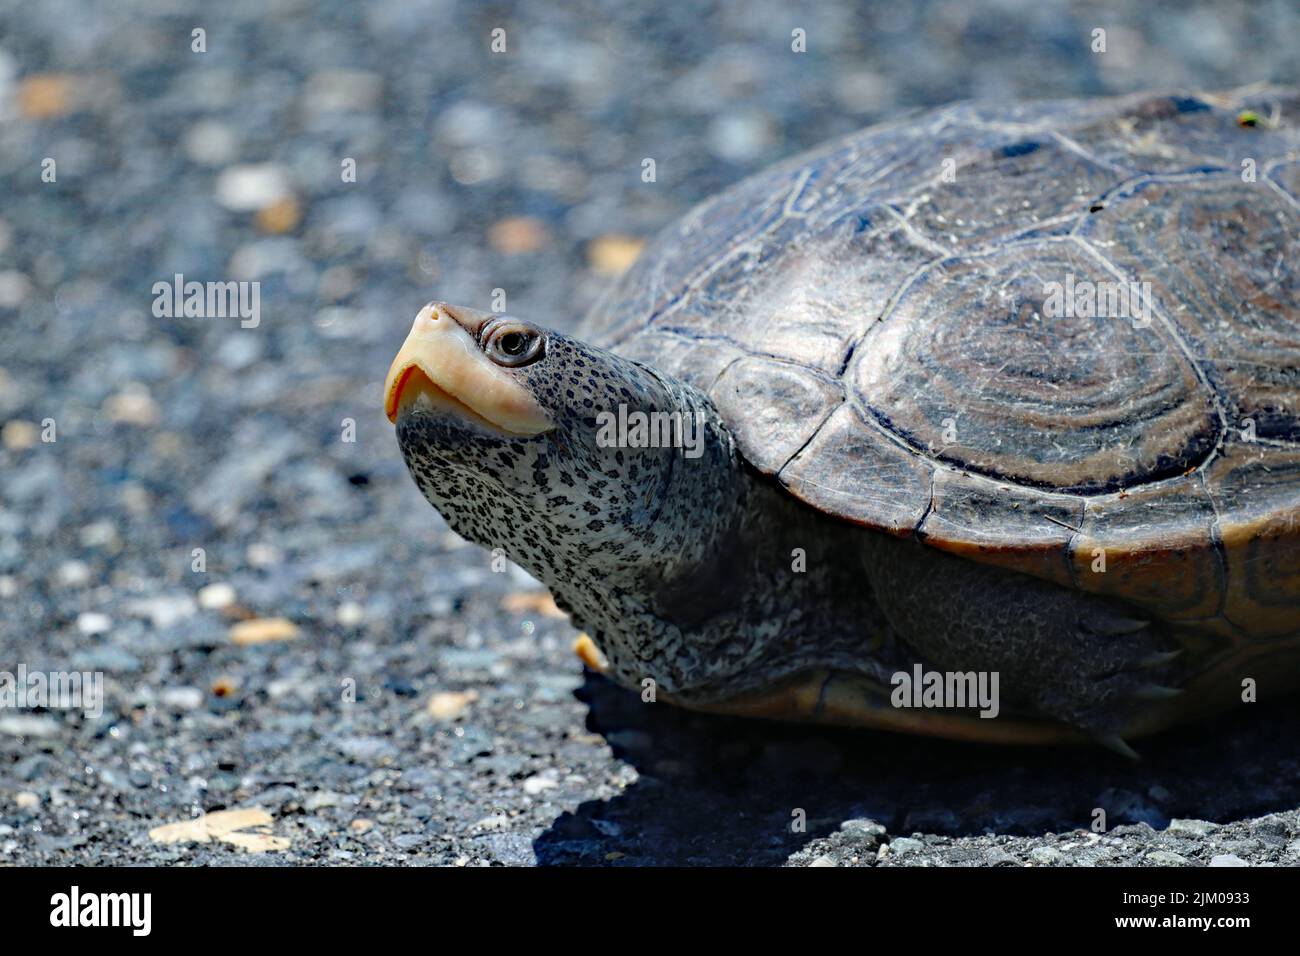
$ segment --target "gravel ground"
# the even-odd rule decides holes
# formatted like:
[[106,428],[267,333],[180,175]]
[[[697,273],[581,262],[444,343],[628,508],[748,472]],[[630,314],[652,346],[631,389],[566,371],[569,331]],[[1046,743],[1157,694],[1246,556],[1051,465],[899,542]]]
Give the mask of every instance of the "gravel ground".
[[[568,328],[647,236],[717,188],[800,148],[899,112],[967,97],[1052,96],[1296,80],[1300,21],[1295,4],[1002,2],[981,8],[959,3],[681,4],[446,2],[25,3],[0,3],[0,668],[103,672],[106,701],[98,719],[63,710],[0,710],[0,860],[12,863],[1003,865],[1300,863],[1300,706],[1285,701],[1145,743],[1140,765],[1091,750],[1029,752],[707,718],[649,705],[584,672],[569,650],[574,634],[523,572],[494,573],[489,556],[451,533],[409,481],[380,408],[380,381],[417,308],[434,295],[478,306],[504,288],[512,311]],[[178,273],[194,281],[260,280],[260,318],[155,318],[153,285]],[[173,843],[151,830],[213,811],[238,810]],[[1093,28],[1107,28],[1108,54],[1087,52]],[[806,30],[808,53],[789,51],[794,28]],[[643,158],[656,159],[657,182],[641,182]],[[495,27],[505,28],[506,53],[489,52]],[[1106,833],[1091,833],[1097,807],[1106,812]],[[205,29],[206,52],[192,50],[194,27]]]

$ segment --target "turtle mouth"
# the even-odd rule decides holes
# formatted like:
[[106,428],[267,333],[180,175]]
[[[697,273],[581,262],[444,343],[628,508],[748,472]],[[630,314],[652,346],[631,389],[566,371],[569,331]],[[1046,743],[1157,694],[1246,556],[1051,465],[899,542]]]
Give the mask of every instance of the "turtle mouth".
[[409,408],[417,407],[421,412],[433,414],[440,418],[455,419],[492,433],[512,437],[532,437],[527,433],[517,432],[484,416],[449,392],[440,387],[417,365],[411,365],[400,372],[387,394],[385,412],[390,421],[396,424],[400,416]]
[[396,424],[400,412],[418,403],[441,417],[456,419],[492,433],[513,437],[531,437],[554,428],[550,417],[535,399],[530,390],[485,355],[476,342],[473,329],[467,328],[460,317],[469,310],[456,311],[440,303],[430,303],[418,313],[408,336],[389,368],[384,387],[384,409],[389,421]]

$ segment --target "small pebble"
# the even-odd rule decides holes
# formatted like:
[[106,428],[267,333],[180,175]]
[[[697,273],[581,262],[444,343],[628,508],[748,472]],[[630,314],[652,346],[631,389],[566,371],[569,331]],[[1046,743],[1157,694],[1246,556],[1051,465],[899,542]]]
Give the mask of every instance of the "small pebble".
[[275,642],[292,640],[298,636],[299,632],[297,625],[285,618],[277,617],[275,618],[256,618],[236,623],[229,630],[229,638],[236,646],[249,646]]
[[8,734],[14,736],[45,737],[52,737],[58,734],[60,727],[59,723],[51,717],[20,715],[11,716],[0,716],[0,734]]
[[90,567],[84,562],[74,559],[61,564],[56,572],[59,583],[65,586],[74,587],[86,584],[90,579]]
[[71,110],[76,79],[71,75],[58,73],[28,75],[21,83],[17,92],[18,109],[24,117],[31,119],[50,119],[61,116]]
[[213,681],[210,687],[210,690],[213,696],[219,699],[232,699],[237,693],[239,688],[239,684],[237,680],[228,676],[220,676]]
[[24,450],[35,445],[39,438],[39,431],[35,424],[22,420],[11,420],[5,424],[0,432],[0,439],[6,448],[12,451]]
[[0,274],[0,308],[9,309],[18,309],[28,298],[32,288],[32,283],[24,273],[14,270],[2,270]]
[[589,266],[598,274],[611,277],[619,275],[628,269],[638,257],[645,245],[644,240],[622,234],[608,234],[595,239],[587,245],[586,253]]
[[187,619],[197,613],[197,604],[192,595],[188,593],[176,593],[174,594],[163,594],[148,598],[137,599],[128,603],[127,608],[133,615],[148,618],[155,629],[166,630]]
[[432,695],[426,707],[427,712],[437,720],[451,722],[461,717],[471,704],[477,700],[479,696],[475,690],[463,692],[440,692]]
[[111,521],[100,521],[85,525],[79,530],[79,539],[82,546],[88,548],[97,548],[115,544],[119,539],[116,527]]
[[1177,853],[1170,851],[1161,849],[1157,849],[1148,854],[1146,857],[1147,862],[1159,866],[1186,866],[1190,864],[1187,858]]
[[924,844],[918,840],[911,838],[896,838],[888,844],[890,855],[900,858],[920,851],[924,849]]
[[1206,836],[1218,828],[1216,824],[1206,821],[1191,819],[1171,819],[1168,825],[1167,832],[1172,833],[1178,833],[1201,837]]
[[300,204],[294,197],[286,196],[258,209],[255,218],[256,225],[262,232],[272,235],[279,235],[289,233],[296,229],[302,218],[302,209]]
[[468,146],[490,144],[500,136],[507,119],[503,112],[494,107],[468,100],[462,100],[441,111],[437,118],[434,134],[437,138],[456,146]]
[[540,220],[526,217],[518,217],[502,220],[493,224],[488,233],[488,239],[493,248],[505,255],[517,255],[536,251],[542,247],[547,239],[547,232]]
[[361,625],[365,619],[365,610],[358,602],[346,601],[339,606],[337,613],[337,620],[340,625],[346,627],[355,627]]
[[526,779],[523,783],[523,789],[526,794],[531,795],[537,795],[544,791],[558,787],[558,783],[554,780],[543,776],[537,775]]
[[288,174],[284,168],[274,164],[252,164],[227,167],[219,176],[216,185],[216,198],[218,203],[226,209],[237,212],[253,212],[290,196],[291,190]]
[[208,167],[223,166],[236,157],[237,139],[233,131],[227,125],[211,120],[203,120],[190,127],[185,134],[182,144],[187,156],[194,162]]
[[204,695],[198,687],[184,686],[164,689],[159,696],[161,703],[171,709],[183,711],[195,710],[202,706]]
[[77,627],[80,632],[87,635],[103,634],[112,628],[112,619],[106,614],[95,612],[81,612],[77,618]]
[[223,582],[208,585],[200,589],[197,596],[199,606],[206,610],[220,610],[234,603],[236,599],[236,592],[232,586]]
[[160,418],[160,409],[144,387],[137,384],[132,384],[110,397],[104,403],[103,410],[113,423],[149,427],[157,424]]
[[275,566],[283,562],[283,555],[279,548],[265,543],[255,543],[248,546],[246,553],[247,561],[251,566],[259,568]]
[[311,794],[304,802],[304,807],[307,811],[312,812],[331,807],[339,806],[341,802],[340,794],[330,791],[322,791]]
[[718,116],[711,125],[708,132],[708,141],[711,150],[720,158],[734,162],[748,162],[757,159],[774,140],[771,121],[765,114],[753,113],[739,113],[728,111]]

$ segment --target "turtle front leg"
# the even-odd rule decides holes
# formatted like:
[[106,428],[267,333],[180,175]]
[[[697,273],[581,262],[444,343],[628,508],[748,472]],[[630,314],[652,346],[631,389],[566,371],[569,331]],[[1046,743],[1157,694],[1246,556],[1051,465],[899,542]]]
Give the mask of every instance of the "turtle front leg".
[[952,556],[911,540],[903,541],[872,534],[864,558],[879,605],[902,641],[922,659],[916,663],[941,671],[998,673],[1000,689],[1011,707],[1074,725],[1113,749],[1133,755],[1121,737],[1149,707],[1178,694],[1178,649],[1160,625],[1120,602],[1071,589],[1022,574]]

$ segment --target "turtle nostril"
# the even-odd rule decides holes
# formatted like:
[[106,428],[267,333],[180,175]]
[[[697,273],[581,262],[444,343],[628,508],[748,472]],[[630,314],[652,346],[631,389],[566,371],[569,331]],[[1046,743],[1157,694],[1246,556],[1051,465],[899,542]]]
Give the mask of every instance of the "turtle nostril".
[[444,317],[442,303],[428,303],[417,315],[414,323],[416,328],[429,331],[443,323],[441,321]]

